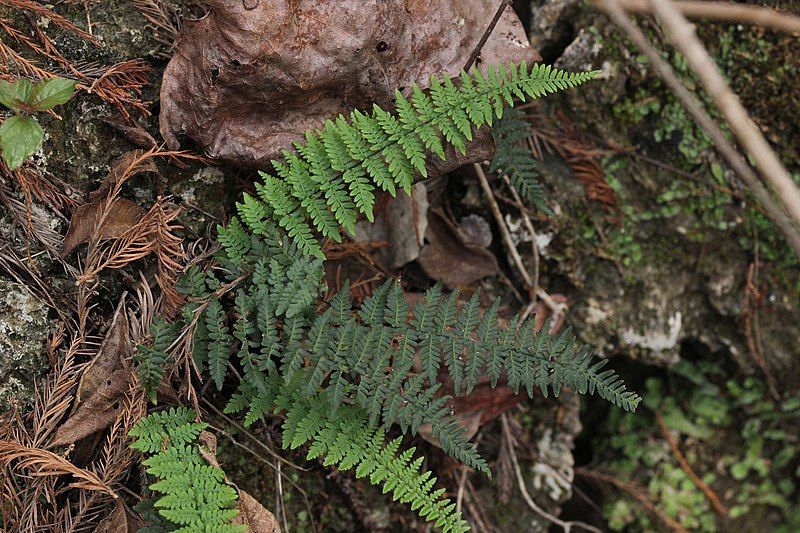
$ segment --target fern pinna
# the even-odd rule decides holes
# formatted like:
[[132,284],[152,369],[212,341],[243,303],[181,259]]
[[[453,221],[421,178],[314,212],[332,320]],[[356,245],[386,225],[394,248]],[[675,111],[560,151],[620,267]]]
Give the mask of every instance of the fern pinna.
[[539,174],[537,170],[537,163],[526,142],[531,136],[531,125],[526,119],[523,111],[513,108],[505,109],[503,117],[494,124],[492,132],[495,143],[496,150],[489,167],[490,172],[499,172],[507,175],[512,186],[536,208],[547,214],[553,215],[552,211],[546,203],[544,189],[539,179]]
[[463,154],[473,137],[473,128],[492,125],[495,119],[502,117],[504,108],[515,104],[515,100],[533,99],[581,84],[595,77],[597,72],[570,73],[539,64],[529,67],[524,63],[491,68],[484,74],[475,69],[462,73],[456,80],[431,78],[427,92],[413,84],[409,98],[396,91],[396,115],[375,106],[369,114],[355,109],[347,119],[342,116],[326,122],[324,127],[306,134],[305,142],[295,143],[295,153],[286,151],[281,161],[272,161],[274,173],[261,173],[262,182],[256,184],[258,198],[246,194],[239,206],[239,215],[252,232],[259,233],[266,217],[273,218],[308,255],[324,257],[320,246],[312,231],[312,225],[324,237],[341,240],[340,225],[353,234],[358,213],[362,213],[372,222],[376,187],[394,196],[399,188],[409,194],[416,175],[427,177],[426,162],[430,152],[445,160],[444,144],[452,145]]
[[202,456],[196,440],[207,424],[195,422],[196,414],[186,408],[180,407],[150,414],[143,418],[130,430],[129,435],[134,438],[131,447],[148,456],[143,462],[148,474],[157,479],[148,488],[161,495],[151,504],[158,514],[151,519],[151,526],[143,529],[151,533],[158,531],[170,531],[182,533],[195,533],[205,531],[213,531],[221,533],[243,533],[247,528],[230,523],[238,513],[236,506],[238,495],[236,490],[225,482],[225,476],[221,468],[209,464]]

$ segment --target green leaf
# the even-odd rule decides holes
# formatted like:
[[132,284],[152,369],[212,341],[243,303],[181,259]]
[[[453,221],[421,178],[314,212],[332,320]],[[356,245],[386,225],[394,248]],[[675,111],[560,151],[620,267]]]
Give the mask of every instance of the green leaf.
[[20,103],[25,103],[30,93],[33,88],[33,84],[26,78],[20,78],[12,84],[6,81],[0,80],[0,103],[13,110],[18,111],[21,109]]
[[44,132],[36,120],[30,117],[24,117],[15,115],[5,120],[0,127],[0,147],[3,159],[11,171],[18,167],[41,146],[44,136]]
[[44,111],[65,103],[73,96],[77,82],[76,81],[58,77],[49,79],[39,82],[27,96],[26,103],[32,107],[35,111]]

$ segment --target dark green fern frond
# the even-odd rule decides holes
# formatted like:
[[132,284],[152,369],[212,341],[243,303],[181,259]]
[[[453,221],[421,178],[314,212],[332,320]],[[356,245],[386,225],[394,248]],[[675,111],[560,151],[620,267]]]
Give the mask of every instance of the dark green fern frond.
[[133,361],[136,366],[138,379],[142,387],[147,392],[149,400],[155,403],[157,398],[157,389],[163,377],[166,365],[172,358],[167,352],[170,346],[177,336],[177,324],[170,324],[162,317],[155,317],[151,325],[151,334],[152,340],[150,344],[140,344],[133,355]]
[[147,473],[157,480],[148,487],[160,495],[153,503],[153,509],[172,526],[168,530],[185,533],[197,533],[207,531],[226,533],[243,532],[246,527],[230,524],[239,511],[235,508],[238,497],[237,491],[226,483],[223,471],[218,467],[210,465],[204,460],[195,441],[207,424],[195,422],[195,413],[181,407],[147,415],[131,428],[129,435],[135,439],[130,447],[144,453],[147,457],[143,462]]
[[[496,68],[490,67],[485,75],[475,69],[460,74],[458,88],[451,79],[440,80],[432,78],[427,93],[414,84],[410,101],[398,91],[396,95],[396,113],[392,114],[375,105],[369,114],[354,110],[348,119],[342,116],[327,122],[323,128],[307,133],[305,142],[295,143],[296,154],[285,152],[282,161],[271,161],[276,174],[261,173],[263,182],[257,185],[258,199],[246,195],[239,207],[240,216],[254,234],[260,234],[267,218],[271,218],[284,228],[305,254],[323,258],[321,248],[312,231],[312,225],[324,236],[340,241],[339,225],[353,233],[358,212],[373,220],[374,192],[377,187],[394,195],[399,188],[409,194],[416,174],[427,178],[426,163],[429,151],[444,159],[443,144],[453,145],[463,154],[467,143],[473,139],[473,130],[488,125],[503,116],[504,108],[513,106],[516,100],[533,99],[578,85],[594,77],[596,72],[570,73],[539,64],[530,67],[524,63]],[[520,188],[534,197],[535,184],[529,179],[530,169],[520,167],[516,173]],[[238,253],[235,242],[225,242],[226,246]]]
[[495,154],[490,165],[490,171],[507,175],[511,184],[521,196],[529,201],[532,206],[550,215],[553,214],[546,202],[544,189],[540,181],[536,161],[526,143],[531,136],[530,124],[524,117],[524,113],[516,109],[510,108],[505,110],[503,117],[497,121],[492,131],[496,147]]
[[430,472],[422,472],[422,458],[413,459],[414,447],[400,452],[401,439],[395,439],[386,444],[383,430],[367,425],[364,412],[353,406],[343,406],[335,412],[330,410],[327,392],[309,399],[289,392],[291,388],[287,386],[284,390],[285,397],[282,401],[286,406],[287,416],[283,426],[283,447],[293,449],[309,444],[308,459],[322,458],[326,466],[336,465],[340,470],[355,469],[356,478],[368,477],[372,484],[381,485],[384,493],[391,493],[393,500],[407,504],[421,516],[445,532],[460,533],[469,531],[469,527],[455,508],[455,503],[442,498],[445,489],[435,489],[436,479]]

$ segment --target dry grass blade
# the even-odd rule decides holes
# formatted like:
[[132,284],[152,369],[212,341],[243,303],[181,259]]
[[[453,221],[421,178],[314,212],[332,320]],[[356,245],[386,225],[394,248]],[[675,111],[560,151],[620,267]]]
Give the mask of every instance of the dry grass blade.
[[0,463],[14,463],[17,468],[31,470],[34,477],[71,475],[80,481],[71,484],[70,487],[93,491],[101,491],[116,499],[117,495],[111,488],[100,480],[94,473],[77,467],[62,457],[46,450],[29,447],[10,441],[0,441]]

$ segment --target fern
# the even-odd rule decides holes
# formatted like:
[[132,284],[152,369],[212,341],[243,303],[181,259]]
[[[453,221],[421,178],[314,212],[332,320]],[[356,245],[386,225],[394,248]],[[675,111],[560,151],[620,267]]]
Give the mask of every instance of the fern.
[[496,147],[495,154],[490,165],[490,172],[499,172],[507,175],[512,186],[536,208],[550,215],[554,214],[546,203],[544,190],[539,179],[536,162],[525,142],[531,137],[530,124],[524,117],[524,113],[517,109],[510,108],[505,110],[503,117],[495,125],[492,131]]
[[[640,401],[603,362],[593,362],[592,351],[579,345],[569,331],[553,338],[545,332],[533,333],[533,321],[516,318],[500,326],[496,301],[485,314],[479,311],[479,292],[460,305],[458,291],[444,295],[440,286],[433,287],[410,313],[400,283],[391,280],[377,289],[358,309],[352,309],[347,285],[318,313],[317,297],[324,292],[321,248],[313,232],[339,241],[342,227],[352,232],[359,212],[371,220],[376,188],[394,195],[399,189],[408,192],[416,175],[425,176],[428,152],[445,158],[445,144],[464,152],[476,126],[491,125],[516,98],[537,97],[582,83],[595,73],[569,74],[542,66],[521,66],[460,75],[458,89],[452,80],[432,80],[427,94],[414,85],[409,99],[398,93],[395,115],[375,106],[370,114],[357,111],[328,122],[273,164],[275,174],[263,174],[255,196],[246,195],[237,206],[239,217],[218,229],[221,247],[215,258],[218,266],[205,273],[193,266],[178,287],[190,302],[183,311],[181,325],[194,328],[192,352],[198,367],[207,371],[217,388],[222,390],[229,366],[238,367],[241,378],[225,410],[229,413],[243,412],[246,426],[274,412],[285,414],[282,442],[289,449],[308,445],[308,454],[345,470],[351,468],[446,531],[466,531],[466,525],[429,473],[421,472],[421,459],[413,459],[413,449],[400,451],[401,439],[385,441],[389,428],[396,425],[404,433],[414,434],[426,423],[444,451],[469,466],[489,474],[489,468],[450,411],[450,398],[439,391],[438,377],[443,371],[449,376],[456,394],[469,394],[484,373],[494,388],[503,375],[515,391],[558,395],[563,387],[598,395],[624,409],[633,410]],[[189,459],[186,472],[174,468],[176,457],[193,454],[194,427],[184,413],[175,430],[162,421],[158,435],[172,435],[176,443],[146,461],[149,469],[166,477],[154,487],[167,493],[192,478],[203,477],[214,502],[225,501],[225,491],[213,489],[220,475]],[[194,520],[189,513],[175,508],[170,520]],[[156,441],[141,434],[138,446],[151,450]]]
[[143,462],[147,473],[158,479],[148,487],[161,496],[153,502],[152,508],[146,505],[143,511],[157,510],[159,517],[152,517],[150,532],[160,525],[172,526],[167,530],[185,533],[212,531],[223,533],[243,532],[246,528],[230,524],[238,512],[235,507],[238,496],[236,490],[224,482],[225,478],[223,471],[218,467],[210,465],[204,460],[195,441],[207,424],[195,422],[196,413],[181,407],[147,415],[132,427],[129,434],[134,440],[130,447],[148,456]]
[[137,373],[139,381],[151,401],[155,403],[157,389],[163,377],[166,365],[171,359],[167,352],[177,334],[176,325],[169,324],[161,317],[155,317],[151,325],[151,333],[152,341],[150,345],[139,345],[133,356],[134,362],[137,366]]
[[[363,214],[372,222],[376,188],[395,195],[399,188],[409,194],[415,175],[427,177],[426,163],[429,152],[445,159],[444,144],[452,145],[463,154],[473,137],[473,129],[492,125],[516,100],[533,99],[581,84],[595,76],[596,72],[570,73],[538,64],[529,67],[524,63],[488,69],[486,76],[475,69],[458,77],[459,87],[453,80],[432,78],[427,93],[413,84],[410,100],[397,90],[395,96],[396,115],[374,105],[371,112],[353,111],[347,119],[343,116],[327,121],[323,127],[307,134],[305,142],[295,143],[296,153],[284,152],[282,160],[272,162],[275,174],[261,173],[262,182],[257,184],[258,198],[247,195],[239,206],[239,216],[254,234],[260,234],[268,217],[274,219],[297,244],[305,254],[323,258],[321,247],[313,235],[312,226],[324,236],[340,241],[339,225],[353,234],[358,213]],[[532,180],[530,167],[520,166],[510,173],[525,194],[541,206],[538,183]]]

